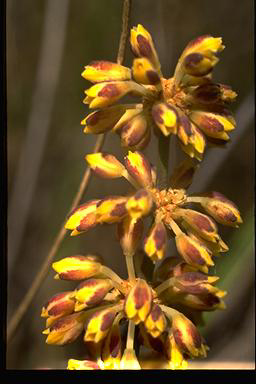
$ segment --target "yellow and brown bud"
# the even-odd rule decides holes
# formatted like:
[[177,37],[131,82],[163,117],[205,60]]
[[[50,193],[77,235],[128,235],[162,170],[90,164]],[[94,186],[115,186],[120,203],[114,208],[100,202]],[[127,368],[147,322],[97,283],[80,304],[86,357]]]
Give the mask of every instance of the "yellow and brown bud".
[[90,81],[94,83],[109,81],[116,80],[131,80],[131,71],[130,69],[119,64],[107,61],[92,61],[89,65],[85,66],[85,70],[83,71],[82,75],[85,79]]
[[194,52],[189,54],[184,57],[183,62],[183,66],[186,73],[193,76],[204,76],[211,72],[213,68],[216,64],[218,62],[218,58],[214,56],[210,58],[205,56],[204,54],[198,52]]
[[170,367],[172,370],[183,369],[187,369],[188,365],[188,363],[184,358],[184,356],[182,352],[179,348],[175,340],[172,332],[169,332],[166,340],[165,347],[167,356],[168,356]]
[[140,370],[141,368],[137,358],[134,350],[132,349],[125,349],[120,364],[120,369],[125,370]]
[[138,339],[141,344],[150,349],[152,349],[157,352],[161,354],[166,352],[165,351],[166,333],[163,333],[157,337],[153,337],[146,329],[144,323],[140,323],[139,326],[139,332]]
[[217,53],[222,51],[225,47],[222,43],[222,38],[219,37],[217,38],[210,35],[203,35],[196,38],[189,42],[189,43],[184,50],[182,54],[183,58],[189,54],[192,53],[197,52],[202,54],[210,58],[214,55],[214,57]]
[[145,187],[152,187],[153,185],[152,174],[152,168],[149,162],[145,156],[140,152],[137,151],[133,152],[129,151],[127,156],[124,159],[125,166],[128,172],[137,182],[140,186]]
[[124,305],[124,310],[129,320],[133,320],[134,323],[137,324],[143,321],[144,322],[151,310],[152,302],[152,292],[145,280],[139,279],[136,283],[132,288],[129,293],[126,297]]
[[97,223],[114,223],[119,222],[124,219],[124,218],[128,213],[126,206],[126,204],[128,200],[128,198],[120,196],[109,196],[99,201],[97,205],[96,215],[97,219]]
[[135,253],[142,236],[143,232],[143,223],[142,219],[135,219],[129,216],[126,216],[123,221],[118,224],[117,230],[118,236],[124,255],[131,256]]
[[221,88],[219,84],[211,83],[207,83],[209,84],[203,84],[199,86],[192,90],[191,95],[193,99],[194,103],[211,104],[217,103],[221,98]]
[[175,210],[174,214],[177,215],[176,217],[183,220],[191,227],[203,238],[209,241],[216,242],[217,242],[219,236],[217,232],[217,227],[214,221],[209,217],[199,212],[195,211],[191,209],[181,209],[179,208]]
[[133,64],[132,71],[132,75],[136,82],[147,85],[156,85],[160,84],[160,78],[157,72],[151,62],[147,58],[143,57],[144,58],[140,58],[134,59]]
[[137,56],[146,58],[151,62],[153,66],[160,75],[160,69],[160,65],[159,61],[154,45],[152,38],[148,31],[140,24],[137,25],[139,26],[131,28],[130,42],[133,53]]
[[171,176],[169,186],[173,189],[187,189],[191,184],[193,180],[193,177],[195,173],[197,166],[191,159],[186,159],[179,165],[175,168]]
[[47,321],[46,322],[46,326],[49,327],[53,322],[61,317],[68,315],[74,312],[75,302],[73,298],[73,291],[68,291],[66,292],[58,293],[52,297],[42,309],[41,316],[42,317],[48,317]]
[[151,336],[155,338],[160,336],[164,331],[166,329],[167,323],[165,316],[158,304],[153,304],[152,308],[144,323],[148,333],[150,333]]
[[125,112],[126,109],[124,105],[118,105],[109,107],[93,112],[87,116],[83,121],[82,119],[81,125],[85,125],[84,129],[84,133],[90,133],[97,134],[104,133],[111,130]]
[[59,278],[65,280],[82,280],[93,276],[100,272],[101,264],[100,260],[97,256],[91,255],[84,256],[78,255],[70,256],[53,263],[52,267],[57,273],[54,278]]
[[104,363],[104,368],[107,369],[119,369],[120,367],[120,362],[122,354],[122,344],[121,337],[120,328],[118,324],[114,324],[111,329],[107,336],[103,342],[101,356]]
[[117,178],[122,177],[123,171],[124,171],[124,167],[121,162],[118,161],[116,157],[112,155],[107,153],[103,153],[99,152],[100,153],[95,153],[86,155],[86,160],[88,163],[91,169],[98,175],[104,178]]
[[213,192],[207,197],[201,197],[200,203],[207,212],[219,223],[230,226],[234,227],[238,227],[238,225],[242,223],[242,220],[238,209],[234,203],[229,200],[221,194],[217,192]]
[[178,115],[176,109],[172,106],[168,104],[160,102],[161,103],[155,103],[152,108],[152,116],[155,123],[164,135],[167,136],[171,134],[175,134],[177,133],[178,121]]
[[206,347],[203,342],[203,340],[199,332],[195,326],[190,320],[180,313],[180,314],[176,315],[172,317],[172,331],[175,342],[180,350],[184,353],[188,354],[195,357],[206,357]]
[[212,262],[211,254],[207,248],[202,246],[199,242],[187,235],[181,233],[175,238],[178,251],[187,263],[197,268],[203,272],[208,274],[208,266],[214,265],[213,260]]
[[213,112],[199,111],[192,111],[189,116],[192,121],[208,136],[214,138],[224,140],[229,140],[228,132],[235,129],[235,121],[228,115],[224,113]]
[[55,321],[50,327],[43,331],[43,335],[44,334],[48,335],[46,341],[47,344],[59,345],[63,345],[72,342],[77,339],[82,332],[84,327],[84,322],[85,314],[82,312],[79,313],[75,313],[61,318]]
[[215,293],[197,294],[188,294],[176,295],[176,301],[186,306],[196,310],[203,311],[212,311],[217,309],[221,309],[222,310],[226,308],[226,306],[224,302],[221,298],[225,295],[225,292],[219,290]]
[[163,259],[165,255],[167,243],[167,235],[166,230],[164,225],[161,221],[159,222],[155,222],[150,232],[149,236],[145,239],[144,248],[145,253],[153,260],[151,261],[157,261]]
[[96,311],[87,321],[86,328],[85,332],[84,339],[85,342],[90,341],[97,343],[106,337],[113,323],[114,319],[116,315],[116,309],[112,308],[107,308],[107,309]]
[[67,369],[70,370],[99,370],[101,369],[97,363],[93,361],[89,360],[81,360],[69,359]]
[[74,296],[77,301],[75,308],[75,311],[79,311],[89,306],[95,306],[99,304],[104,298],[109,291],[113,288],[113,282],[109,279],[101,279],[91,278],[81,283],[76,289]]
[[130,92],[133,92],[140,95],[145,95],[148,91],[142,86],[132,81],[111,81],[109,82],[104,82],[94,85],[90,88],[85,91],[86,97],[83,102],[86,104],[89,104],[89,108],[103,108],[111,105]]
[[71,235],[72,236],[78,235],[82,232],[86,232],[88,230],[92,228],[97,225],[96,218],[96,211],[97,203],[101,200],[91,200],[86,203],[76,208],[70,213],[67,221],[65,225],[66,230],[67,229],[72,230]]
[[127,110],[125,114],[121,118],[115,126],[114,131],[120,136],[121,140],[121,144],[123,147],[127,147],[131,149],[136,149],[143,148],[147,142],[149,134],[150,134],[150,130],[148,126],[148,122],[145,114],[139,108]]
[[133,196],[129,198],[126,204],[126,208],[129,214],[132,218],[137,219],[141,218],[143,216],[147,215],[150,211],[153,203],[152,198],[149,192],[144,189],[140,189],[142,190],[137,191]]

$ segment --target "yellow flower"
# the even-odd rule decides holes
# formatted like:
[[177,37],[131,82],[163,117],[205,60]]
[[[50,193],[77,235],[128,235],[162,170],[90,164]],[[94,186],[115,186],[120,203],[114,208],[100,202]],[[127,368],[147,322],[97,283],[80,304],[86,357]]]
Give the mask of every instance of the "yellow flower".
[[[131,47],[135,57],[131,70],[118,64],[105,61],[96,61],[86,66],[82,75],[85,79],[97,84],[85,91],[87,96],[84,101],[91,108],[101,108],[83,120],[82,124],[86,124],[85,132],[96,134],[111,130],[120,135],[122,146],[132,149],[142,149],[149,143],[151,126],[157,128],[166,136],[172,134],[177,135],[182,149],[191,157],[201,161],[206,145],[206,136],[210,144],[223,145],[229,138],[229,132],[235,128],[235,120],[227,109],[227,105],[236,98],[236,93],[226,85],[214,83],[212,79],[212,71],[219,60],[217,56],[224,48],[221,38],[208,35],[201,36],[191,41],[183,51],[178,61],[173,77],[167,79],[163,77],[160,64],[153,40],[150,33],[141,24],[131,29],[130,40]],[[135,94],[142,98],[139,104],[121,104],[115,107],[109,107],[128,93]]]

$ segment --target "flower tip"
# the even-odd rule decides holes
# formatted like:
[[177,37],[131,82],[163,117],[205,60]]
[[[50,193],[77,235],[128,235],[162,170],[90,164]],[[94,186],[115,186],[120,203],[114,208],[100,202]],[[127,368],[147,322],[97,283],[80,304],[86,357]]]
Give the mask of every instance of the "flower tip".
[[48,312],[43,306],[41,313],[41,317],[48,317]]
[[57,273],[54,277],[54,279],[59,280],[60,278],[58,274]]
[[42,333],[43,334],[49,335],[50,333],[50,329],[49,328],[45,329]]

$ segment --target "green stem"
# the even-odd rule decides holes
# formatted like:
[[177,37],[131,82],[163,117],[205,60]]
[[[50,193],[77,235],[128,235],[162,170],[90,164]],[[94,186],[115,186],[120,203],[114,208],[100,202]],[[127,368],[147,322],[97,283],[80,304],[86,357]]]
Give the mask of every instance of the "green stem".
[[170,136],[167,137],[162,134],[159,134],[158,141],[158,154],[157,171],[159,176],[158,179],[160,182],[160,186],[166,186],[168,181],[168,170],[169,156],[169,152]]

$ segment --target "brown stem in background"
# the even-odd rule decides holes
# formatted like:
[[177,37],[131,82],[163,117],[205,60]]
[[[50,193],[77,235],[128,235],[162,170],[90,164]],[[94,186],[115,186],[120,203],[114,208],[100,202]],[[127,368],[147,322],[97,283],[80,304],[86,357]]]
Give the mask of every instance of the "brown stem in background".
[[[66,230],[63,223],[45,260],[34,280],[30,288],[21,302],[14,314],[7,329],[7,341],[10,341],[17,327],[21,321],[29,306],[46,276],[51,263],[59,248],[64,238],[67,231]],[[131,5],[131,0],[124,0],[123,4],[122,19],[122,28],[117,57],[117,63],[122,64],[125,54],[126,43],[128,35],[129,18]],[[70,210],[71,211],[78,205],[89,183],[91,175],[91,169],[87,168],[72,203]],[[101,150],[104,142],[105,134],[101,134],[97,140],[93,152],[95,153]]]

